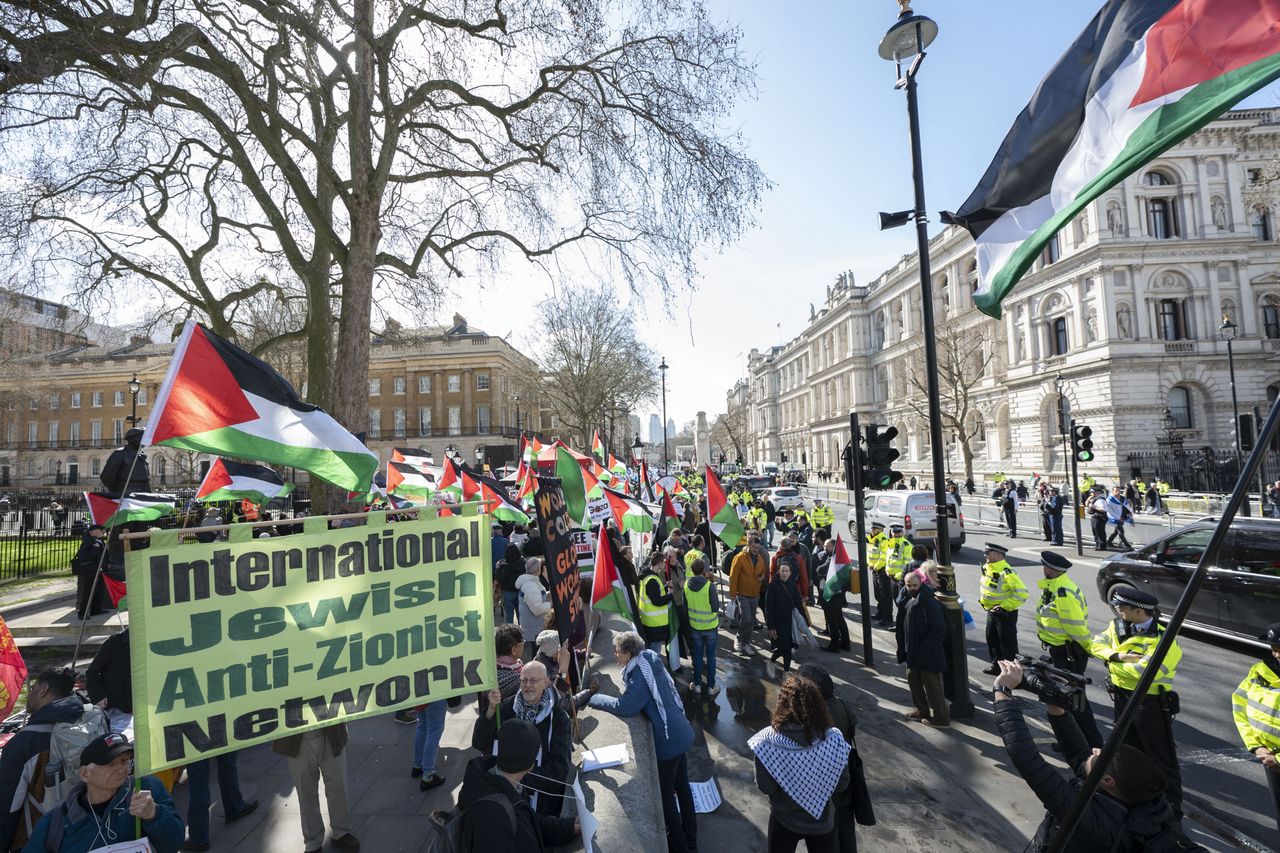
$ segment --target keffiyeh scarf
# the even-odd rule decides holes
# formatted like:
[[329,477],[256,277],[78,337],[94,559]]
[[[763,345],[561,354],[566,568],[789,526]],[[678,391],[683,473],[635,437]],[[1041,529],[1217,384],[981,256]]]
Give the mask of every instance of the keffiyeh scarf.
[[831,727],[822,739],[805,746],[770,727],[765,727],[750,738],[748,744],[762,764],[787,795],[816,820],[820,819],[838,784],[849,758],[850,747],[837,728]]
[[651,658],[658,659],[652,651],[646,649],[629,661],[623,671],[624,681],[633,669],[639,669],[657,709],[664,728],[664,737],[670,736],[667,725],[667,711],[657,685],[655,671],[665,678],[677,712],[684,714],[683,706],[670,674],[662,666],[655,667]]
[[538,725],[551,714],[555,701],[555,690],[551,687],[546,687],[537,703],[530,705],[524,701],[523,693],[519,692],[514,696],[513,711],[516,719],[527,721]]

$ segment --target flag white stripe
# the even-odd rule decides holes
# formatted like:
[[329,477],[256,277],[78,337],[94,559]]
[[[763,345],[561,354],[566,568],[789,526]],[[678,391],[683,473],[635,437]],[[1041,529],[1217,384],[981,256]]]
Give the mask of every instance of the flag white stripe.
[[287,445],[304,448],[356,454],[361,453],[376,457],[367,447],[323,410],[301,412],[245,391],[245,397],[259,415],[258,420],[235,424],[231,428],[252,436]]

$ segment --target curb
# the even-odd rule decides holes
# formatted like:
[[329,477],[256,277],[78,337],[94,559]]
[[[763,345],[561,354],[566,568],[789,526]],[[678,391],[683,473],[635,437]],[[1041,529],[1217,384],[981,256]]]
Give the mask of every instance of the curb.
[[13,605],[4,604],[4,614],[7,621],[47,607],[52,604],[66,600],[74,601],[76,593],[74,588],[68,591],[49,596],[36,598]]

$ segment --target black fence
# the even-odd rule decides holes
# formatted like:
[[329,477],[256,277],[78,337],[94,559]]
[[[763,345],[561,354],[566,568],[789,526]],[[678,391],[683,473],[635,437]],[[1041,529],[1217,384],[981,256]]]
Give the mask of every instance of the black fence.
[[[1230,493],[1234,487],[1241,469],[1241,461],[1233,450],[1218,450],[1206,447],[1133,453],[1127,455],[1128,477],[1147,482],[1154,477],[1163,478],[1176,491],[1212,493]],[[1269,484],[1280,478],[1280,453],[1271,450],[1264,458],[1260,473],[1263,482]],[[1257,478],[1252,487],[1257,488]]]

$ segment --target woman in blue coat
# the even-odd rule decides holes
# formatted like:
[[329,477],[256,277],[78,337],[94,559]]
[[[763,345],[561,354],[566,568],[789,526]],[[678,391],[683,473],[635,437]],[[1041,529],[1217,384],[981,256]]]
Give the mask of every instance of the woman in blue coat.
[[[688,777],[686,754],[693,741],[693,730],[687,719],[674,683],[659,656],[645,647],[645,643],[636,632],[622,632],[614,637],[615,659],[622,668],[625,687],[622,696],[617,698],[596,694],[590,700],[590,706],[624,717],[646,714],[653,731],[669,853],[683,853],[697,848],[696,816]],[[676,811],[673,795],[679,802],[679,812]]]

